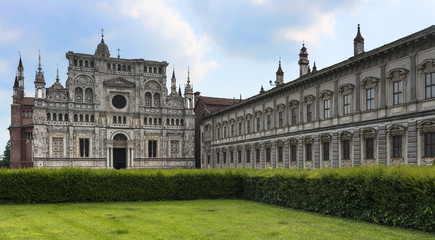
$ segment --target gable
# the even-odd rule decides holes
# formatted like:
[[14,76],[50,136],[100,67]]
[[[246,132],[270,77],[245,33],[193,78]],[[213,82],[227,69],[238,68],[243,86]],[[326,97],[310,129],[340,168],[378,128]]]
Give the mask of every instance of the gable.
[[130,88],[132,88],[136,85],[135,84],[121,77],[118,77],[111,79],[104,82],[104,85],[112,87]]

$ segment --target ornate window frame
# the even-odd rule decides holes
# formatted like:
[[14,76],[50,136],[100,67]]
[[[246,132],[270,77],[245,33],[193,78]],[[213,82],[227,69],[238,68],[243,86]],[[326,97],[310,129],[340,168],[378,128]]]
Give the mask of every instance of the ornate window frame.
[[418,153],[419,153],[418,159],[420,159],[420,165],[431,165],[435,164],[435,157],[433,156],[426,156],[426,151],[425,134],[430,133],[435,133],[435,119],[429,119],[421,122],[417,124],[418,134],[418,139],[419,137],[418,144],[420,145]]
[[[406,133],[407,129],[405,127],[395,124],[391,125],[393,126],[388,127],[386,133],[387,131],[388,142],[387,146],[388,154],[388,165],[401,165],[407,163],[405,162],[406,146]],[[397,136],[401,136],[401,157],[394,157],[394,137],[396,137]]]
[[[386,76],[389,86],[390,87],[386,89],[390,89],[388,92],[387,101],[387,105],[392,106],[399,106],[405,103],[407,98],[407,81],[409,73],[409,70],[402,68],[394,68],[389,71]],[[396,88],[397,84],[401,84],[401,97],[399,102],[395,102],[395,97],[398,92],[396,94]]]
[[[339,102],[339,106],[341,106],[339,109],[339,114],[342,115],[349,115],[353,113],[354,109],[354,90],[355,86],[352,84],[347,83],[341,85],[338,90],[340,95]],[[344,98],[345,96],[349,96],[349,112],[347,113],[345,113],[345,103]]]
[[285,106],[284,104],[281,104],[277,105],[276,111],[278,115],[277,120],[278,118],[278,128],[286,127],[285,126],[285,114],[284,109],[285,111]]
[[[313,95],[308,95],[304,97],[304,113],[306,122],[311,122],[315,121],[316,118],[315,113],[315,106],[314,102],[315,100],[315,96]],[[308,106],[312,106],[310,108],[311,112],[310,113],[311,117],[310,118],[312,119],[309,119],[308,110]]]
[[[353,136],[350,132],[346,131],[344,131],[340,133],[339,138],[339,167],[352,167],[353,165]],[[348,159],[343,157],[345,157],[344,150],[344,143],[345,141],[349,141],[349,157]]]
[[[320,135],[321,159],[322,162],[328,162],[330,163],[331,159],[332,155],[331,157],[332,150],[331,152],[332,146],[332,138],[330,134],[325,134],[325,133]],[[325,159],[325,155],[326,151],[328,154],[328,159]],[[328,149],[325,149],[325,143],[328,143]]]
[[[361,150],[363,162],[363,165],[373,165],[377,163],[378,156],[377,155],[378,153],[377,149],[378,143],[377,137],[378,133],[374,128],[365,128],[360,131],[362,149]],[[369,150],[367,144],[370,139],[373,139],[373,151],[372,153],[368,152]],[[368,154],[373,155],[373,158],[371,158],[367,157]]]
[[[379,78],[371,77],[371,76],[363,79],[361,83],[361,96],[365,96],[363,98],[362,105],[363,105],[361,109],[364,109],[364,111],[373,111],[377,109],[378,107],[378,85],[380,80]],[[367,90],[372,89],[373,89],[373,105],[369,110],[367,104],[368,101]]]
[[423,92],[417,92],[417,96],[425,96],[421,99],[424,100],[432,100],[435,98],[433,97],[427,98],[426,93],[426,75],[435,73],[435,58],[430,58],[432,59],[425,59],[422,63],[417,66],[417,69],[419,73],[417,75],[419,78],[417,85],[417,89],[422,89]]
[[[299,101],[294,99],[292,99],[288,104],[289,110],[290,108],[289,115],[289,120],[290,118],[289,125],[292,126],[296,126],[298,123],[298,118]],[[295,111],[296,115],[294,120],[293,111]]]
[[321,111],[321,116],[323,119],[327,119],[332,118],[333,114],[333,109],[332,107],[334,103],[333,102],[333,97],[334,93],[332,91],[328,90],[324,90],[320,93],[319,97],[321,101],[322,99],[322,105],[323,111]]

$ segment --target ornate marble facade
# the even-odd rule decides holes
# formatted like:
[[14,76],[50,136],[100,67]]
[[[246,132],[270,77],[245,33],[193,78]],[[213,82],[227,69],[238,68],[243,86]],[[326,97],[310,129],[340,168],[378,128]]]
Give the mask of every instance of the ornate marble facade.
[[54,168],[63,167],[119,168],[194,168],[194,130],[195,118],[193,110],[193,91],[188,77],[183,98],[181,91],[177,92],[175,73],[172,73],[171,88],[169,93],[166,84],[168,63],[139,59],[127,59],[110,57],[109,49],[102,36],[101,42],[97,47],[95,54],[87,54],[67,52],[66,57],[69,63],[68,70],[68,78],[64,87],[57,76],[56,82],[50,87],[46,88],[40,60],[35,80],[35,94],[33,112],[33,143],[32,156],[33,166]]
[[358,25],[358,34],[354,41],[354,56],[344,61],[318,71],[315,66],[310,71],[307,50],[304,45],[299,55],[300,77],[288,83],[283,83],[283,72],[280,64],[277,73],[276,87],[228,107],[210,113],[202,118],[200,151],[202,168],[302,168],[311,169],[381,164],[382,165],[433,165],[435,158],[435,26],[433,26],[368,52],[364,52],[364,42]]

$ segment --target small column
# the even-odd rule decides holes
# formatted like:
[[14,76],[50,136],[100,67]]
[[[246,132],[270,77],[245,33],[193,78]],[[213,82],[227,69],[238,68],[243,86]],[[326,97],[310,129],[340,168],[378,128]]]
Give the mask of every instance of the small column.
[[110,166],[110,149],[108,146],[106,150],[107,151],[106,158],[107,163],[106,164],[106,168],[109,168]]
[[360,97],[361,93],[360,88],[361,83],[360,76],[360,72],[358,72],[355,76],[356,80],[355,85],[355,112],[358,113],[360,112],[361,96]]
[[263,141],[260,145],[260,165],[263,169],[266,168],[265,149],[265,144]]
[[130,147],[127,147],[127,164],[126,168],[129,169],[131,166],[130,151]]
[[304,152],[303,147],[304,149],[304,143],[302,142],[304,142],[302,137],[299,137],[298,140],[298,167],[303,169],[304,167]]
[[131,154],[131,167],[134,168],[134,148],[131,148],[132,153]]
[[417,90],[416,83],[416,53],[411,53],[410,56],[410,66],[411,64],[410,71],[410,102],[416,102],[417,100],[416,94]]
[[380,108],[386,108],[386,87],[385,70],[385,64],[384,62],[381,66],[381,70],[380,87],[380,104]]

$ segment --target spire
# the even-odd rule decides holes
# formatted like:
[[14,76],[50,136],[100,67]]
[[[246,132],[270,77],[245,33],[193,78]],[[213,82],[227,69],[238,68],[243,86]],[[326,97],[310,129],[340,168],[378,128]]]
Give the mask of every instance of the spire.
[[279,62],[279,66],[277,71],[276,74],[277,75],[278,75],[282,76],[284,73],[281,67],[281,59]]
[[171,81],[171,95],[175,95],[177,94],[176,83],[175,72],[175,68],[173,68],[173,71]]
[[262,85],[260,90],[260,94],[266,93],[265,92],[265,91],[263,87],[263,85]]
[[279,60],[279,65],[278,69],[276,73],[276,78],[275,85],[278,86],[282,84],[283,84],[284,78],[284,73],[281,67],[281,60]]
[[182,96],[181,90],[181,86],[179,86],[179,88],[178,95],[181,96]]
[[360,29],[360,24],[358,24],[357,30],[357,34],[354,40],[354,56],[355,56],[364,52],[364,39],[361,34]]
[[315,61],[313,67],[312,72],[316,72],[317,70],[316,64]]
[[19,58],[20,56],[18,68],[23,68],[22,59],[21,60],[21,55],[19,52]]
[[19,86],[18,82],[18,78],[16,74],[13,88],[18,88]]
[[57,69],[56,82],[59,82],[59,72],[58,63],[57,65]]
[[41,56],[40,51],[39,49],[39,55],[38,66],[38,70],[40,73],[42,69],[41,64]]
[[193,90],[191,85],[190,82],[190,67],[188,66],[187,80],[187,84],[185,86],[185,92],[184,90],[185,95],[188,94],[193,94]]
[[360,24],[358,24],[357,29],[357,34],[354,40],[354,43],[364,43],[364,39],[361,34],[360,29]]
[[20,56],[19,63],[17,69],[17,74],[19,88],[21,89],[22,95],[23,97],[24,95],[24,70],[21,57],[21,55],[19,52],[19,58]]

